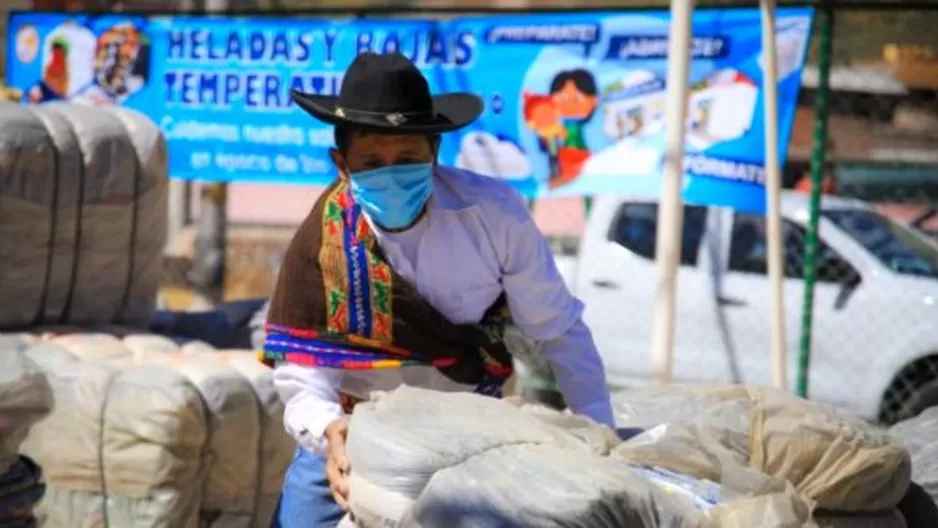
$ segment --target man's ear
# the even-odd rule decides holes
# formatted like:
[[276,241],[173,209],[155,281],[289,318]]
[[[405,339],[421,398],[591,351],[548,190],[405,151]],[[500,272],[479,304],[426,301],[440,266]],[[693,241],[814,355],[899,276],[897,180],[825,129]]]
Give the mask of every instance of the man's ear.
[[441,141],[441,135],[435,134],[428,136],[428,140],[430,144],[431,149],[433,153],[433,161],[435,164],[438,160],[439,149]]
[[340,178],[347,179],[349,176],[347,166],[343,157],[340,151],[335,148],[331,148],[329,152],[330,157],[338,173]]

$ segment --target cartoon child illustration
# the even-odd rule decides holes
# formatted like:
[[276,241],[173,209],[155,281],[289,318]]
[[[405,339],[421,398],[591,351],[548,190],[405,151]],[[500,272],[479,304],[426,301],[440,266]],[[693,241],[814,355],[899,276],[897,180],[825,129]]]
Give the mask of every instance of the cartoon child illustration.
[[589,157],[590,153],[586,144],[584,129],[596,111],[598,98],[597,82],[592,74],[583,68],[559,72],[553,79],[550,86],[550,96],[559,113],[567,133],[563,146],[558,153],[559,177],[552,181],[552,187],[568,183],[578,176],[583,165]]
[[534,94],[526,92],[523,95],[523,113],[525,122],[528,126],[538,137],[540,148],[547,154],[551,181],[559,176],[559,152],[567,137],[567,130],[561,123],[560,113],[550,96]]
[[37,103],[64,99],[68,93],[69,85],[69,73],[68,62],[69,42],[63,38],[55,38],[51,44],[49,60],[44,69],[42,79],[28,91],[28,100],[32,103]]
[[78,99],[95,104],[108,104],[119,103],[142,87],[145,82],[147,66],[147,53],[149,49],[138,30],[132,24],[119,24],[104,32],[97,41],[94,59],[94,79],[91,85],[79,95]]

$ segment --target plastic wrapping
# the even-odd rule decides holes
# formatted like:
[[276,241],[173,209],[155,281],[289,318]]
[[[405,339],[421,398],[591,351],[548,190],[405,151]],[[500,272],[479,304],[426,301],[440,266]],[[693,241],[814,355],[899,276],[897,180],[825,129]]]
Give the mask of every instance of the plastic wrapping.
[[[808,528],[821,521],[829,528],[902,527],[894,509],[908,485],[908,458],[888,435],[830,409],[776,391],[738,387],[678,388],[669,398],[670,411],[658,408],[659,419],[672,420],[656,425],[653,416],[633,411],[626,425],[651,425],[651,429],[623,442],[611,430],[581,417],[519,402],[517,398],[497,400],[476,395],[441,393],[403,386],[391,392],[374,394],[372,400],[358,405],[349,425],[348,454],[352,469],[349,482],[352,517],[359,527],[396,526],[428,528],[442,526],[695,526],[719,528]],[[855,513],[812,516],[821,501]],[[628,405],[620,394],[618,410]]]
[[[376,394],[373,400],[357,407],[350,424],[347,448],[352,470],[350,481],[350,507],[359,526],[446,526],[658,526],[651,521],[657,518],[676,519],[674,526],[698,526],[701,521],[698,512],[688,503],[666,495],[652,483],[639,477],[629,466],[606,457],[618,441],[613,432],[586,419],[470,394],[445,394],[404,386],[390,393]],[[452,524],[457,516],[463,524]]]
[[444,469],[435,474],[401,523],[405,527],[481,526],[599,528],[707,527],[707,517],[681,495],[666,492],[654,483],[642,477],[627,464],[582,452],[573,452],[554,445],[507,445],[489,450],[454,467]]
[[38,510],[46,527],[96,526],[106,521],[111,526],[234,528],[266,528],[272,519],[284,472],[296,446],[287,437],[281,421],[283,409],[273,389],[271,371],[258,363],[252,351],[217,351],[201,345],[183,349],[166,337],[122,331],[117,335],[104,333],[78,334],[49,333],[42,336],[16,336],[17,342],[48,378],[57,405],[49,417],[33,427],[21,449],[42,465],[50,490]]
[[18,301],[0,304],[0,328],[22,328],[45,324],[75,324],[122,323],[145,326],[154,310],[166,235],[167,157],[165,141],[157,126],[142,115],[120,107],[95,108],[59,103],[28,107],[0,101],[0,195],[0,298]]
[[372,401],[358,405],[351,419],[348,440],[348,454],[352,469],[350,480],[350,507],[359,526],[399,526],[719,526],[745,528],[756,526],[802,526],[810,517],[810,501],[799,496],[790,485],[739,465],[737,482],[745,492],[728,494],[728,488],[692,475],[667,472],[652,464],[636,464],[616,454],[624,445],[611,430],[583,418],[543,408],[469,394],[438,393],[404,386],[390,393],[378,393]]
[[938,503],[938,407],[931,407],[916,417],[899,423],[893,426],[890,431],[908,450],[911,456],[913,480],[924,488],[933,499]]
[[[617,449],[616,456],[635,463],[655,465],[707,479],[735,488],[751,487],[757,484],[749,481],[754,472],[792,483],[797,491],[824,508],[850,512],[883,511],[894,508],[908,488],[911,470],[908,454],[891,435],[827,406],[803,400],[782,391],[731,386],[678,388],[668,398],[670,410],[657,409],[658,421],[667,423],[634,438]],[[619,421],[630,425],[654,423],[651,417],[635,418],[641,413],[633,412]],[[628,394],[617,396],[617,410],[642,405],[624,403]],[[638,389],[636,402],[645,402],[649,398]]]

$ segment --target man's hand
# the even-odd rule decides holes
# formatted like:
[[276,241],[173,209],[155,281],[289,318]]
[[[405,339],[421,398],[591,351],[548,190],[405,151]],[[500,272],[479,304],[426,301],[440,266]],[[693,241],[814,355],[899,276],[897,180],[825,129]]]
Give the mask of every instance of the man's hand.
[[348,479],[349,465],[346,453],[346,439],[348,427],[348,417],[342,417],[331,422],[327,427],[325,433],[327,441],[328,451],[326,473],[333,496],[337,503],[344,511],[348,511]]

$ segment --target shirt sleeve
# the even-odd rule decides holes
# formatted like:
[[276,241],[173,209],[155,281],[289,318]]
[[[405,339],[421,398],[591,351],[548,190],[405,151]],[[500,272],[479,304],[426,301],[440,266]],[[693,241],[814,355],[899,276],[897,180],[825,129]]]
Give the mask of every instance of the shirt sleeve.
[[286,363],[278,363],[273,372],[273,382],[279,396],[284,403],[284,423],[287,433],[301,446],[312,453],[325,456],[327,446],[325,431],[330,422],[344,415],[337,392],[341,378],[342,370],[319,368]]
[[597,422],[615,428],[615,421],[605,377],[602,360],[598,353],[589,330],[579,318],[565,334],[557,338],[541,343],[540,355],[550,363],[559,389],[569,407],[574,413],[587,416]]
[[506,224],[494,232],[503,234],[497,245],[501,258],[503,285],[514,323],[528,337],[540,343],[540,355],[551,364],[559,389],[573,412],[586,415],[601,423],[615,427],[603,364],[589,330],[582,321],[583,304],[571,294],[558,269],[548,243],[515,192],[513,198],[502,200],[498,218]]

